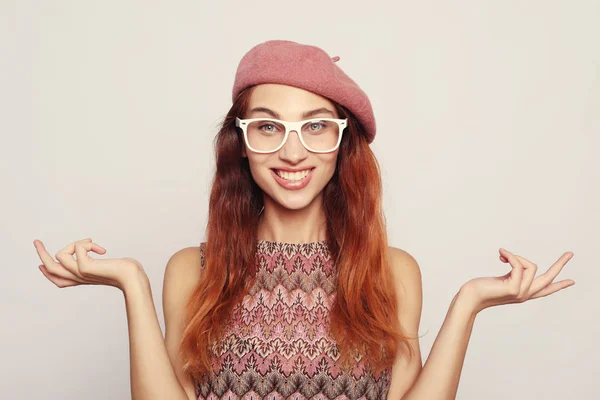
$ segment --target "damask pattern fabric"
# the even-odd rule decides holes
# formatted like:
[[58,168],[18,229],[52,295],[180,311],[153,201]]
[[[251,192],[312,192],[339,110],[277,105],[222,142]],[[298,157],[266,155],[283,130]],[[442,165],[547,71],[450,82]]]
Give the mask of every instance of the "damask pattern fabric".
[[258,241],[256,254],[257,276],[253,286],[241,302],[234,306],[231,318],[222,341],[222,348],[219,353],[217,346],[213,346],[213,369],[216,375],[205,382],[195,382],[197,399],[204,399],[267,399],[271,400],[290,399],[385,399],[390,385],[391,367],[376,376],[361,358],[350,371],[341,369],[338,361],[339,355],[335,341],[329,334],[330,312],[335,296],[336,269],[325,241],[300,244],[266,241]]

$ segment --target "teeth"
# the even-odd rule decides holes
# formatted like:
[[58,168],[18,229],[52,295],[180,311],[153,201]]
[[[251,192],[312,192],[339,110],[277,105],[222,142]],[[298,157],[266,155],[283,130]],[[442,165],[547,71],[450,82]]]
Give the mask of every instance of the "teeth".
[[275,170],[278,176],[282,177],[284,179],[291,181],[296,181],[300,180],[304,178],[309,174],[310,170],[306,170],[295,172],[287,172],[285,171]]

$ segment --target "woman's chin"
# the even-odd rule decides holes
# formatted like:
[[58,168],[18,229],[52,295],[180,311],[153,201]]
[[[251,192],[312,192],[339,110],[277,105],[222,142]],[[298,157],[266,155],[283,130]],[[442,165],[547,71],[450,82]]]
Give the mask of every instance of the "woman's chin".
[[301,198],[303,199],[282,199],[276,202],[282,207],[288,210],[292,210],[294,211],[303,209],[307,207],[310,203],[311,202],[307,200],[309,199]]
[[273,201],[283,208],[289,210],[300,210],[305,208],[311,204],[314,199],[314,196],[312,196],[307,193],[280,193],[276,192],[274,197],[272,197]]

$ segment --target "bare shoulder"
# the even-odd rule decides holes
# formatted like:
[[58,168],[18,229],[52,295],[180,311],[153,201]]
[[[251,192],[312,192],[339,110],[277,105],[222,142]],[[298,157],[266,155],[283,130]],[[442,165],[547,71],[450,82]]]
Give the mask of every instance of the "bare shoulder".
[[187,247],[177,251],[169,258],[165,269],[163,285],[163,308],[165,315],[165,319],[169,319],[171,315],[180,313],[185,303],[190,296],[200,280],[203,267],[203,250],[198,246]]
[[388,246],[388,260],[394,279],[398,286],[398,289],[405,290],[421,290],[422,278],[420,266],[414,257],[406,251],[392,246]]
[[183,372],[183,366],[179,354],[179,344],[185,328],[185,307],[189,298],[200,280],[203,267],[203,249],[199,246],[183,248],[174,253],[168,260],[164,276],[162,297],[165,326],[165,345],[178,379],[190,399],[195,399],[195,387],[191,376]]
[[420,267],[414,257],[406,251],[388,245],[388,264],[391,270],[397,295],[398,309],[398,318],[412,350],[413,357],[403,357],[404,352],[400,352],[392,368],[392,379],[387,398],[403,398],[406,393],[416,380],[422,369],[422,360],[418,337],[422,308],[422,280]]
[[204,257],[203,248],[200,246],[190,246],[177,251],[169,258],[165,271],[165,279],[176,279],[183,278],[191,282],[194,286],[200,278],[202,269],[204,262]]

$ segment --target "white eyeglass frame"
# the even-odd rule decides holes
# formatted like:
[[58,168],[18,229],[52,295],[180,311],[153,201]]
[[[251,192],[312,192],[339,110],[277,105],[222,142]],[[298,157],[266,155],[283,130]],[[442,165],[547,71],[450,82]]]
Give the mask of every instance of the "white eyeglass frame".
[[[290,131],[296,131],[303,146],[309,151],[315,153],[329,153],[335,151],[339,146],[341,142],[343,133],[347,125],[347,119],[323,118],[318,118],[299,121],[294,121],[294,122],[268,118],[261,118],[241,119],[236,116],[236,126],[242,129],[246,145],[252,152],[265,154],[277,152],[279,150],[286,144]],[[263,151],[257,150],[251,147],[247,136],[247,127],[249,123],[260,120],[276,122],[284,126],[286,130],[284,138],[280,146],[273,150],[269,151]],[[337,123],[339,128],[339,136],[336,146],[330,150],[322,151],[310,149],[305,143],[302,136],[301,129],[304,124],[311,122],[317,122],[320,121],[331,121]]]

